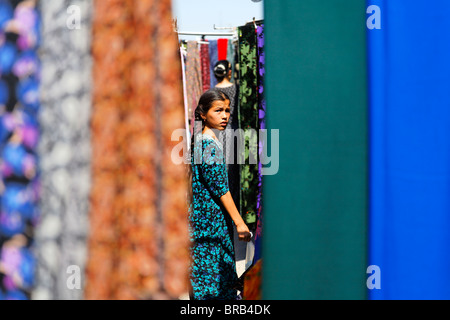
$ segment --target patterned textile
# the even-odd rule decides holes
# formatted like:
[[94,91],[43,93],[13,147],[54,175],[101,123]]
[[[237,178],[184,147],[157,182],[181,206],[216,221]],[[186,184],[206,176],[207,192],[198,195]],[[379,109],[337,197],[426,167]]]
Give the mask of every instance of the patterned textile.
[[204,92],[210,89],[210,76],[211,78],[210,69],[209,47],[209,45],[207,44],[204,43],[200,44],[200,58],[201,62],[202,84],[202,88],[203,92]]
[[263,24],[257,27],[257,44],[258,66],[258,74],[257,78],[258,84],[258,97],[259,119],[259,123],[260,129],[266,129],[265,122],[265,116],[266,104],[264,96],[264,87],[265,65],[264,42],[264,26]]
[[35,1],[0,1],[0,25],[1,29],[0,52],[0,153],[1,160],[0,174],[0,299],[25,300],[31,298],[31,291],[35,281],[34,271],[36,262],[35,258],[34,229],[38,223],[40,214],[38,206],[40,173],[38,167],[37,147],[39,135],[39,127],[37,117],[40,108],[39,93],[40,64],[37,52],[40,45],[39,29],[40,18]]
[[240,212],[253,234],[256,229],[257,199],[259,191],[258,166],[257,162],[258,142],[257,129],[258,131],[258,111],[257,88],[257,45],[255,29],[253,24],[239,27],[239,60],[240,81],[239,88],[239,110],[238,114],[239,120],[239,127],[244,130],[245,140],[245,151],[244,158],[245,162],[241,166],[240,175],[241,179]]
[[235,81],[235,73],[236,69],[235,64],[236,46],[234,45],[233,41],[229,40],[228,43],[227,54],[226,59],[230,62],[231,66],[232,73],[231,75],[231,79],[230,81],[234,83]]
[[[219,198],[228,192],[228,179],[224,156],[221,143],[206,134],[197,134],[191,160],[192,166],[192,180],[193,198],[189,210],[192,264],[191,271],[192,299],[197,300],[224,299],[237,299],[237,291],[235,287],[237,280],[233,242],[233,225],[230,217],[221,204]],[[200,154],[201,163],[195,165],[194,158],[195,154]]]
[[[42,103],[39,119],[41,134],[39,146],[39,153],[42,191],[40,200],[41,216],[40,222],[36,229],[36,251],[37,257],[36,284],[33,290],[33,299],[70,300],[83,299],[84,270],[86,257],[86,244],[88,228],[88,214],[90,182],[90,149],[91,73],[90,40],[92,0],[40,1],[40,10],[42,14],[42,80],[41,91]],[[83,13],[79,29],[69,29],[65,23],[69,16],[64,12],[72,5],[78,6]],[[67,283],[72,266],[80,272],[81,287],[77,287],[75,281],[70,288]]]
[[186,91],[188,102],[188,114],[190,121],[191,134],[193,134],[194,120],[194,113],[201,95],[202,95],[202,74],[201,67],[199,50],[197,41],[187,41],[186,68]]
[[[265,122],[265,115],[266,105],[264,95],[264,82],[265,68],[264,45],[264,25],[257,26],[257,44],[258,72],[257,76],[258,92],[258,121],[259,129],[266,129]],[[257,202],[257,227],[255,235],[256,240],[260,239],[262,227],[262,201],[263,197],[262,192],[262,181],[263,177],[262,172],[262,164],[260,159],[258,162],[258,180],[259,178],[258,189],[259,187]],[[263,142],[260,138],[260,142],[258,145],[258,149],[259,159],[263,153]],[[258,240],[256,248],[256,255],[255,260],[257,260],[261,251],[260,248],[261,244]]]
[[[261,161],[258,161],[258,190],[256,207],[257,209],[257,222],[254,240],[255,248],[255,254],[253,260],[253,265],[249,271],[245,274],[244,283],[243,300],[260,300],[262,296],[261,293],[261,281],[262,275],[261,271],[262,263],[261,255],[262,249],[262,207],[263,192],[262,185],[262,165]],[[265,129],[265,110],[264,87],[264,77],[265,71],[264,60],[264,25],[257,26],[257,64],[258,106],[258,113],[259,129]],[[258,148],[259,160],[263,152],[263,141],[259,141]]]
[[183,106],[180,59],[177,38],[172,29],[170,0],[144,0],[135,2],[116,0],[96,0],[94,4],[93,36],[94,80],[92,123],[92,182],[90,216],[89,254],[86,269],[85,299],[174,299],[188,291],[189,243],[186,200],[187,182],[185,165],[175,165],[171,158],[171,151],[178,142],[171,141],[172,131],[183,127]]
[[210,40],[209,43],[209,49],[210,69],[210,88],[214,88],[218,82],[214,74],[213,69],[215,64],[219,61],[218,58],[218,40]]

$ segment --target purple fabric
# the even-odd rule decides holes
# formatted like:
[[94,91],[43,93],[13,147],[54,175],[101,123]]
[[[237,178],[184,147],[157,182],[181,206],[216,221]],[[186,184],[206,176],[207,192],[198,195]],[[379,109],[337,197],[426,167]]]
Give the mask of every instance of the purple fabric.
[[[265,129],[265,113],[266,107],[264,95],[264,80],[265,68],[264,61],[265,63],[264,50],[264,25],[257,26],[257,56],[258,54],[257,67],[258,70],[257,75],[258,97],[258,121],[259,129]],[[261,157],[263,149],[263,144],[260,140],[258,147],[259,158],[258,165],[258,173],[259,179],[258,188],[259,190],[257,198],[257,225],[255,241],[255,253],[254,262],[261,258],[261,245],[262,223],[262,168]]]

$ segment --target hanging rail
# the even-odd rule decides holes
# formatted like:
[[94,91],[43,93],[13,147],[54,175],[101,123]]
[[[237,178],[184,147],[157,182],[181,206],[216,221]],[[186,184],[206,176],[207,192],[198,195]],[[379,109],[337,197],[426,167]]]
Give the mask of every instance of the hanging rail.
[[[216,36],[233,37],[237,36],[237,28],[235,27],[217,27],[214,23],[214,29],[217,30],[233,30],[233,32],[213,32],[183,31],[178,31],[178,26],[177,19],[173,19],[173,27],[175,32],[179,35],[183,35],[202,36]],[[252,23],[254,24],[256,30],[257,24],[257,23],[261,23],[263,20],[256,21],[254,16],[253,21],[246,23],[248,24]]]
[[234,36],[235,34],[235,33],[217,32],[192,32],[182,31],[178,31],[176,32],[180,35],[194,35],[203,36]]

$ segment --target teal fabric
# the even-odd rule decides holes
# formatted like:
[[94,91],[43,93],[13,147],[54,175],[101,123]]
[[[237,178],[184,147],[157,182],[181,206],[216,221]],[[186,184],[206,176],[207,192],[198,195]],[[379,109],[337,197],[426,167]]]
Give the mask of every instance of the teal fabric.
[[265,0],[265,68],[266,125],[269,130],[279,129],[279,170],[277,174],[264,176],[263,193],[264,197],[263,278],[263,299],[365,299],[367,295],[367,210],[368,202],[367,87],[365,21],[365,1],[357,0],[342,1],[338,0],[289,0],[283,1]]

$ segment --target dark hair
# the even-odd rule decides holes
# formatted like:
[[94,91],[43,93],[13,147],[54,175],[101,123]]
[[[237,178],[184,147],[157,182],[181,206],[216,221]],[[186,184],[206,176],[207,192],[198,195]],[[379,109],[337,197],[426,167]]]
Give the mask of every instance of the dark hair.
[[220,83],[228,74],[230,70],[230,62],[227,60],[219,60],[215,65],[213,71],[216,78]]

